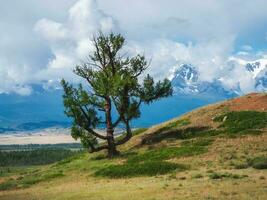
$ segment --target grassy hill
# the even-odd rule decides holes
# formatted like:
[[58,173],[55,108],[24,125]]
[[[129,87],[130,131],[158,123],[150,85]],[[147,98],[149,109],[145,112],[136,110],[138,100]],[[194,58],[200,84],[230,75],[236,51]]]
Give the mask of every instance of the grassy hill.
[[142,129],[135,131],[135,135],[130,142],[121,147],[122,156],[111,160],[105,158],[105,153],[89,154],[84,152],[52,164],[39,166],[27,166],[16,167],[6,166],[0,168],[0,199],[20,200],[35,199],[56,199],[60,200],[73,199],[104,199],[113,200],[124,199],[133,200],[142,199],[157,200],[166,199],[170,200],[179,199],[267,199],[267,94],[250,94],[242,97],[211,105],[195,110],[180,117],[147,129]]

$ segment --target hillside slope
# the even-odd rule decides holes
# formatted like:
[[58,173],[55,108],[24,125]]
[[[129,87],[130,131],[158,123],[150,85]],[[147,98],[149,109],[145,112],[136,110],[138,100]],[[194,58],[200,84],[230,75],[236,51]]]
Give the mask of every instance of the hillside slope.
[[[255,116],[253,115],[253,111],[256,112],[263,112],[263,113],[267,112],[267,93],[252,93],[241,97],[230,99],[226,101],[221,102],[202,107],[186,114],[163,123],[158,125],[153,126],[143,133],[144,137],[140,136],[136,137],[131,141],[132,145],[135,143],[142,143],[142,140],[153,136],[162,135],[167,132],[174,132],[173,134],[179,137],[178,131],[184,131],[192,129],[200,129],[215,129],[219,127],[221,123],[214,119],[220,116],[227,115],[227,113],[236,112],[241,112],[252,111],[250,117],[248,112],[247,119],[251,118],[251,121],[253,121]],[[235,120],[242,120],[239,118]],[[225,121],[227,118],[225,116]]]
[[201,108],[177,118],[145,130],[136,131],[134,136],[130,142],[121,147],[122,156],[112,160],[106,159],[103,151],[89,156],[87,152],[51,165],[26,167],[6,167],[0,169],[0,200],[56,199],[60,200],[71,199],[100,199],[109,200],[126,199],[131,200],[146,199],[150,200],[199,199],[267,199],[267,193],[267,98],[267,94],[252,94],[241,97]]

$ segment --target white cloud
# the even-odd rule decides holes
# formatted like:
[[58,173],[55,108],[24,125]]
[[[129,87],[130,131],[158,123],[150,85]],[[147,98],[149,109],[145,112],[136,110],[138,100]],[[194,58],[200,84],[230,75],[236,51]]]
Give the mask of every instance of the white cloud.
[[[0,48],[1,52],[0,59],[0,92],[15,92],[23,94],[30,93],[30,83],[46,82],[57,83],[63,77],[73,81],[78,79],[72,72],[72,68],[88,55],[93,48],[90,39],[97,31],[109,32],[110,30],[122,32],[126,36],[127,42],[126,50],[132,53],[144,53],[148,58],[152,58],[151,68],[147,71],[158,79],[168,76],[178,67],[180,63],[187,62],[196,66],[200,74],[200,79],[206,81],[222,78],[225,80],[225,87],[232,88],[239,87],[245,91],[250,91],[252,81],[240,65],[229,66],[228,60],[234,53],[237,38],[256,24],[267,19],[266,4],[265,0],[246,1],[216,0],[199,1],[191,0],[167,0],[139,0],[133,1],[115,0],[63,0],[59,1],[47,0],[46,2],[33,0],[28,0],[22,3],[14,3],[15,0],[11,0],[0,8],[0,18],[7,22],[0,24],[0,34]],[[257,49],[246,44],[251,44],[245,40],[244,44],[239,44],[242,50],[236,54],[243,58],[262,57],[266,54],[257,55]],[[6,13],[12,8],[19,12]],[[23,93],[17,88],[22,88]]]
[[[49,19],[42,19],[37,22],[35,26],[35,31],[43,36],[49,43],[51,50],[53,54],[53,58],[49,62],[45,71],[50,74],[54,72],[54,76],[62,76],[66,75],[66,71],[71,71],[75,65],[85,58],[92,49],[92,44],[90,39],[99,31],[106,33],[116,29],[116,24],[112,17],[107,15],[98,8],[96,1],[92,0],[79,0],[70,8],[68,12],[68,16],[65,22],[59,22],[53,21]],[[72,79],[71,75],[66,77]]]
[[[189,14],[179,7],[174,10],[167,4],[160,1],[153,3],[149,1],[136,1],[129,11],[120,0],[113,1],[111,5],[107,4],[103,5],[101,0],[98,2],[105,8],[106,12],[110,12],[119,20],[121,29],[126,33],[129,34],[126,49],[130,54],[143,53],[149,58],[153,58],[148,72],[157,79],[161,79],[165,77],[170,77],[172,72],[182,63],[189,63],[195,66],[199,72],[200,81],[212,81],[219,78],[224,80],[224,86],[229,89],[239,88],[244,92],[248,92],[252,90],[254,85],[252,77],[246,72],[244,67],[235,63],[235,67],[229,68],[228,58],[233,50],[236,34],[227,17],[216,17],[224,14],[229,9],[228,4],[222,4],[217,1],[209,1],[209,4],[198,4],[191,7],[192,13]],[[67,21],[60,23],[44,19],[38,22],[35,29],[50,40],[50,44],[55,58],[48,63],[48,69],[58,68],[68,69],[73,67],[78,60],[84,58],[92,48],[89,38],[99,29],[105,32],[119,28],[114,18],[105,14],[103,10],[99,9],[95,0],[80,0],[75,5],[70,8]],[[113,12],[117,9],[110,9],[119,4],[122,6],[121,12]],[[251,46],[247,45],[241,47],[245,52],[253,50]],[[183,36],[187,36],[180,41],[174,36],[180,34]],[[172,12],[165,13],[163,8],[167,6]],[[187,2],[181,2],[185,8],[189,6]],[[209,16],[202,14],[209,10]],[[46,31],[48,26],[51,31],[47,33]],[[154,17],[149,19],[148,14]],[[202,22],[207,20],[207,24]],[[61,44],[62,39],[65,43]],[[51,41],[51,33],[53,37]]]

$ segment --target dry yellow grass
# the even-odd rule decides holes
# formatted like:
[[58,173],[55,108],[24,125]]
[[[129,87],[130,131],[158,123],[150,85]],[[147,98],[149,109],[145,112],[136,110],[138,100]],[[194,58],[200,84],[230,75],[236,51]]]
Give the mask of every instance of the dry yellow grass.
[[[173,162],[190,164],[192,169],[184,172],[177,172],[167,175],[155,177],[145,177],[121,179],[116,179],[98,178],[94,177],[87,171],[84,173],[73,171],[68,172],[65,177],[53,180],[54,181],[40,183],[25,189],[2,191],[0,193],[0,200],[57,200],[80,199],[93,200],[98,199],[109,200],[126,199],[131,200],[146,199],[150,200],[155,199],[159,200],[164,199],[168,200],[181,199],[258,199],[266,200],[267,195],[267,171],[250,168],[244,169],[235,169],[230,165],[230,161],[239,160],[241,156],[247,154],[248,148],[251,155],[259,155],[266,151],[267,132],[259,136],[245,136],[241,138],[217,138],[210,147],[208,153],[198,156],[177,159],[173,159]],[[228,178],[217,180],[209,179],[209,173],[210,170],[221,173],[227,172],[240,175],[247,175],[248,177],[240,179]],[[196,174],[200,174],[204,177],[198,179],[192,177]],[[236,157],[229,157],[234,152]]]

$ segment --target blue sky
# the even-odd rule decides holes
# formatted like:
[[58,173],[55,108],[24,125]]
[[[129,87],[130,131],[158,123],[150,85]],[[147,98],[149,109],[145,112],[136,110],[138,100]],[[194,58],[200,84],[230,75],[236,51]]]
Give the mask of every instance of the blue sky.
[[9,0],[1,4],[0,11],[0,93],[16,93],[22,95],[30,95],[33,91],[31,84],[42,84],[46,88],[58,88],[60,79],[65,78],[73,82],[80,81],[73,74],[71,70],[77,64],[93,49],[89,39],[99,30],[106,32],[112,31],[120,32],[128,39],[125,49],[129,54],[144,53],[148,58],[152,58],[151,68],[147,71],[157,79],[171,76],[172,72],[182,63],[190,63],[197,67],[201,80],[210,81],[224,77],[225,86],[230,88],[240,84],[244,93],[252,91],[249,83],[253,81],[245,72],[237,61],[235,68],[229,67],[229,58],[232,57],[248,61],[260,59],[267,60],[267,0],[207,0],[203,1],[193,0],[137,0],[133,1],[117,0],[48,0],[44,1],[38,0]]

